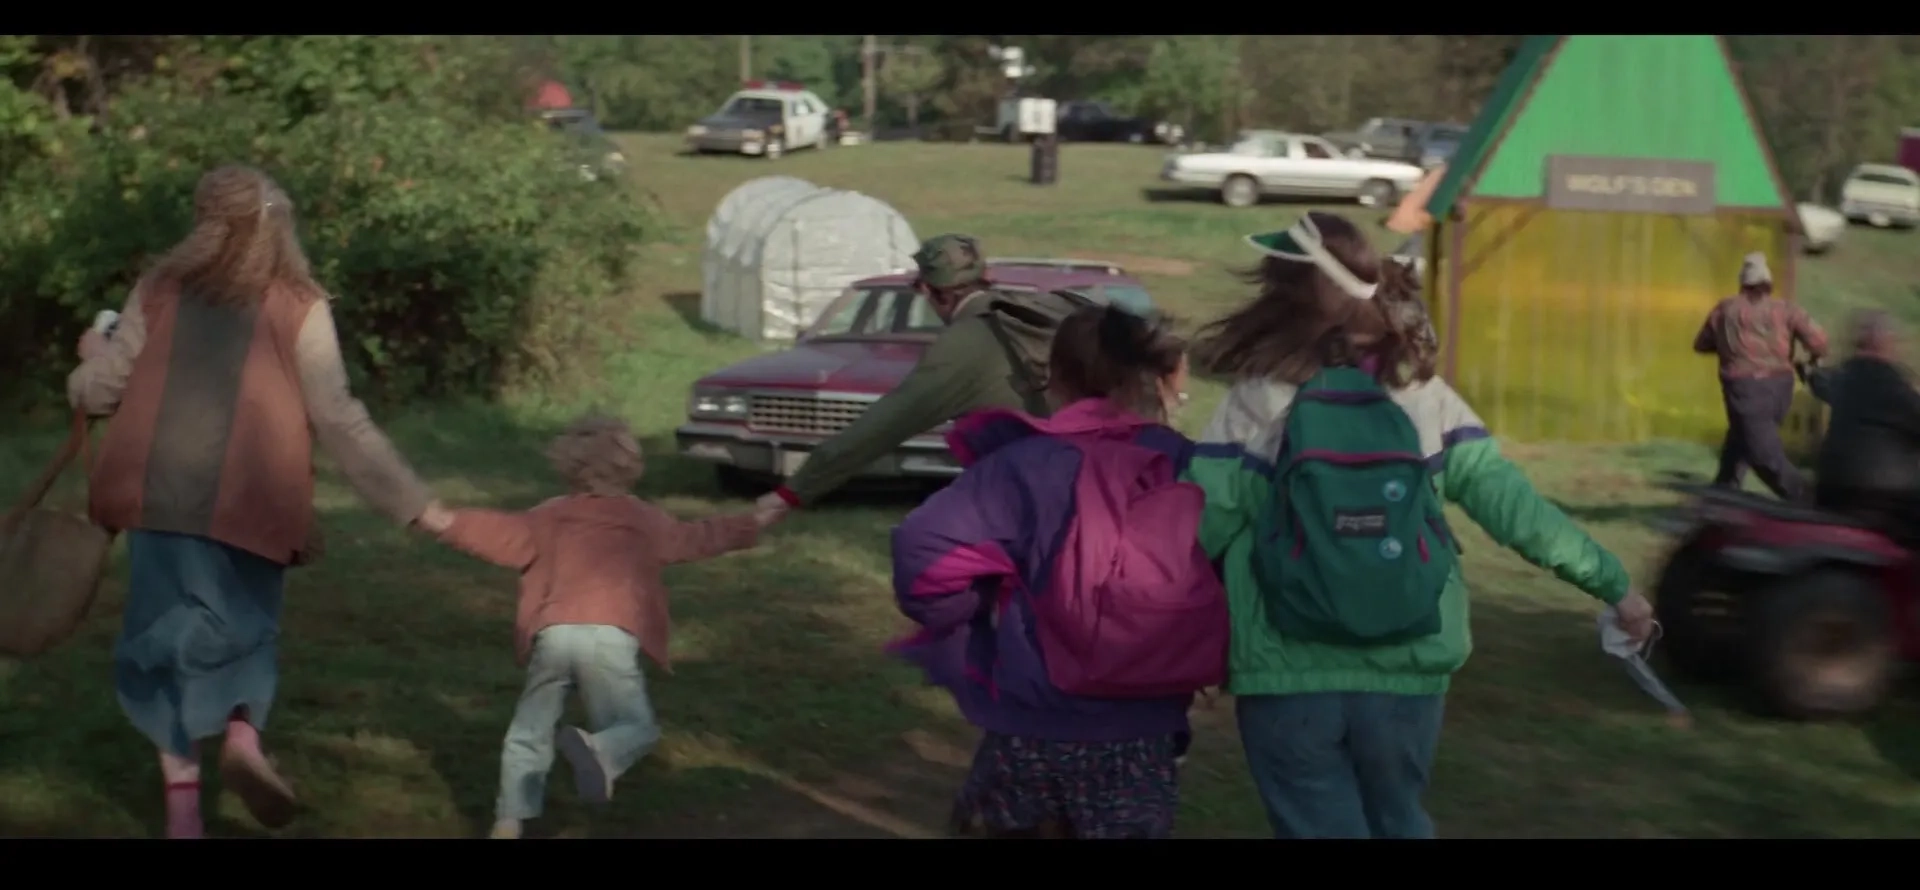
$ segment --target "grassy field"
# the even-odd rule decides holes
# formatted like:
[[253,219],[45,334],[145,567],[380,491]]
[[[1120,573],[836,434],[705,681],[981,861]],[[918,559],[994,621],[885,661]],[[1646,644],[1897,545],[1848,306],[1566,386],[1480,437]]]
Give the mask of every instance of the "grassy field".
[[[853,498],[792,516],[758,550],[675,570],[678,672],[651,682],[666,734],[661,748],[624,781],[611,808],[593,813],[575,805],[561,764],[539,834],[570,836],[937,836],[972,740],[948,702],[879,650],[902,627],[888,593],[887,531],[911,502]],[[1026,151],[1001,145],[880,144],[766,161],[675,156],[671,137],[626,137],[639,199],[658,203],[673,235],[645,247],[624,354],[596,374],[598,391],[520,399],[507,406],[423,406],[383,415],[387,429],[450,502],[525,507],[555,492],[538,448],[567,413],[590,402],[623,413],[642,432],[653,459],[641,493],[687,516],[731,510],[706,468],[670,454],[690,381],[757,348],[694,323],[703,224],[719,198],[744,179],[777,171],[876,195],[898,206],[922,236],[953,230],[977,234],[991,253],[1111,257],[1141,274],[1163,304],[1191,320],[1208,318],[1245,294],[1227,271],[1252,260],[1239,236],[1286,224],[1299,206],[1247,210],[1148,196],[1161,154],[1133,146],[1069,146],[1057,188],[1025,185]],[[1750,720],[1713,689],[1679,688],[1698,710],[1696,728],[1676,731],[1597,646],[1592,602],[1498,548],[1464,522],[1477,651],[1455,685],[1429,804],[1444,836],[1911,836],[1920,830],[1920,709],[1902,699],[1868,726],[1798,726]],[[310,810],[286,832],[303,836],[476,836],[490,821],[501,738],[522,680],[511,653],[514,578],[390,527],[327,474],[318,498],[331,548],[326,561],[293,574],[287,599],[281,689],[267,737]],[[122,593],[116,576],[79,640],[42,660],[0,666],[0,835],[146,836],[162,823],[154,754],[124,722],[112,697],[109,662]],[[1671,499],[1648,481],[1661,471],[1706,471],[1713,459],[1700,447],[1575,448],[1509,445],[1544,490],[1649,579],[1662,545],[1645,521]],[[1833,256],[1804,263],[1802,293],[1830,324],[1850,306],[1886,305],[1914,317],[1915,235],[1855,230]],[[1181,835],[1262,836],[1266,828],[1241,760],[1228,703],[1197,711],[1197,745],[1184,775]],[[0,491],[12,491],[50,454],[58,433],[10,433],[0,441]],[[209,827],[217,836],[261,833],[228,797]],[[1183,425],[1202,424],[1220,392],[1202,386]]]

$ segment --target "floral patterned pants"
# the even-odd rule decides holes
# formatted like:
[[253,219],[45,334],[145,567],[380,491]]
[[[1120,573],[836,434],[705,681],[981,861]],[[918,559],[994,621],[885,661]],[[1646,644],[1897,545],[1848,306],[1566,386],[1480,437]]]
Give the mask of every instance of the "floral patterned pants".
[[1115,742],[1069,742],[987,733],[976,751],[968,777],[955,803],[953,833],[965,837],[1008,838],[1164,838],[1170,836],[1179,798],[1174,735]]

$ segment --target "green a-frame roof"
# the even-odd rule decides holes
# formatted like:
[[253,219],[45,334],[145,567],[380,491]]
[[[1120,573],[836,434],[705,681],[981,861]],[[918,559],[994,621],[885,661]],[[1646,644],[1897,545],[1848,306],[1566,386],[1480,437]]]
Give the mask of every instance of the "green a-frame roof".
[[1461,144],[1426,207],[1435,220],[1444,220],[1463,198],[1541,199],[1546,159],[1550,154],[1707,161],[1715,165],[1716,194],[1720,207],[1782,212],[1794,226],[1793,198],[1785,188],[1719,35],[1659,36],[1534,35],[1526,38]]

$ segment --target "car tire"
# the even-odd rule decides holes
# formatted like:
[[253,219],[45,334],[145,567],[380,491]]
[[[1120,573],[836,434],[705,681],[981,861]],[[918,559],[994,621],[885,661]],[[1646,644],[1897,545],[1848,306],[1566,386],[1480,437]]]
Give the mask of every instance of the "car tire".
[[1251,207],[1258,204],[1261,196],[1258,182],[1251,176],[1244,174],[1235,174],[1227,178],[1222,184],[1220,191],[1220,200],[1227,206],[1237,208]]
[[1716,564],[1713,547],[1696,538],[1685,541],[1670,555],[1653,590],[1656,615],[1663,631],[1659,649],[1680,675],[1697,681],[1727,683],[1738,682],[1748,665],[1742,656],[1747,633],[1748,601],[1734,592],[1747,589],[1753,580]]
[[1822,567],[1802,576],[1787,578],[1761,592],[1754,608],[1748,655],[1755,701],[1765,713],[1794,720],[1848,719],[1869,713],[1881,702],[1891,681],[1897,656],[1890,608],[1874,578],[1862,572],[1836,567]]
[[1391,208],[1398,197],[1398,190],[1396,185],[1390,181],[1382,179],[1373,179],[1361,184],[1357,197],[1361,204],[1375,208]]
[[831,147],[837,141],[835,135],[823,129],[816,141],[814,145],[814,149],[823,151]]
[[767,477],[731,466],[721,465],[715,467],[715,476],[716,484],[723,494],[733,497],[748,498],[756,498],[770,491],[775,487]]

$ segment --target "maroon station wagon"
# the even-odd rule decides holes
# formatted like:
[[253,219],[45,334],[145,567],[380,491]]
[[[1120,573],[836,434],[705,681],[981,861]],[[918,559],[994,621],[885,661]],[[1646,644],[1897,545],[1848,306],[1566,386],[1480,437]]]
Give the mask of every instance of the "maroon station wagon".
[[[701,378],[694,385],[688,407],[689,421],[675,431],[678,450],[683,456],[714,463],[723,488],[749,492],[795,473],[815,446],[847,426],[905,377],[944,326],[928,301],[913,288],[911,272],[859,280],[831,305],[784,351],[751,358]],[[1154,305],[1142,284],[1113,264],[1079,260],[991,259],[989,277],[1002,290],[1072,290],[1137,311],[1150,311]],[[944,479],[960,474],[943,438],[947,423],[909,440],[865,470],[858,479]]]

